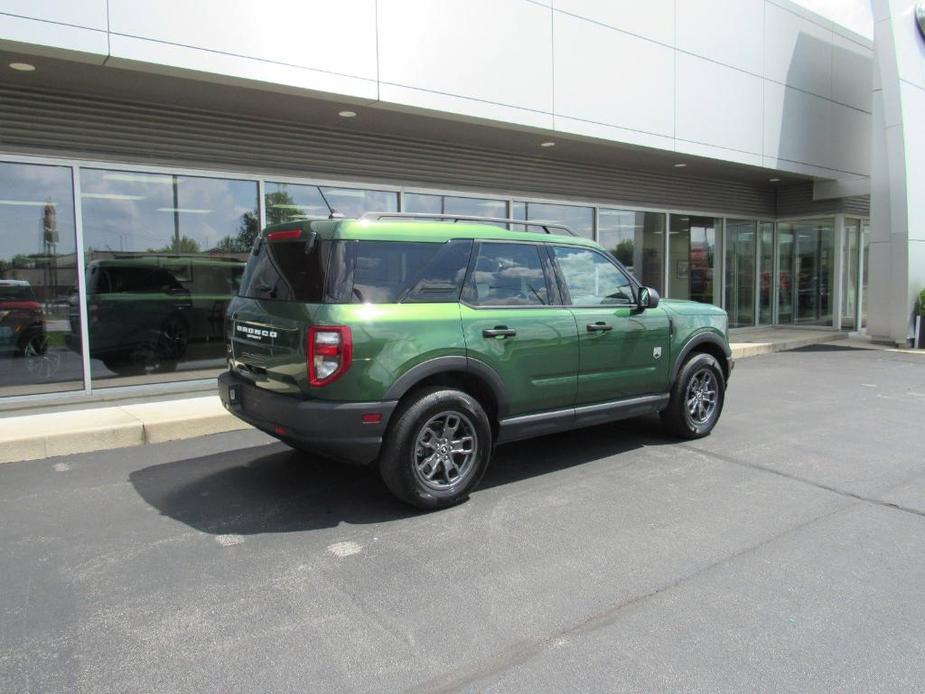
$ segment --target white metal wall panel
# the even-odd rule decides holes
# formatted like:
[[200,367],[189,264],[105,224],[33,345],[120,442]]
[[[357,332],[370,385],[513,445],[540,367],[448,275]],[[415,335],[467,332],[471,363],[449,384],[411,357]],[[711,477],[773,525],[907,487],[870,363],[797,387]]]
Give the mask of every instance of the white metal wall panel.
[[598,0],[554,0],[553,5],[554,9],[597,22],[622,31],[656,41],[669,46],[674,45],[675,25],[675,0],[648,0],[644,2],[637,0],[609,0],[605,2]]
[[57,23],[103,31],[107,31],[107,0],[0,0],[0,13],[8,14],[48,22]]
[[171,45],[301,67],[372,80],[376,80],[376,0],[338,0],[334,2],[306,2],[302,0],[160,0],[156,2],[139,2],[135,0],[108,0],[111,33]]
[[554,17],[556,114],[663,136],[674,136],[673,100],[674,92],[674,51],[667,47],[602,25],[569,15],[556,13]]
[[763,70],[764,24],[764,0],[685,0],[677,3],[677,48],[684,51],[760,76]]
[[407,89],[459,97],[551,114],[553,109],[551,10],[531,2],[482,0],[379,0],[379,78],[383,85],[396,85]]
[[679,53],[677,60],[678,82],[676,97],[677,138],[682,140],[755,154],[759,160],[762,152],[762,110],[763,82],[760,77],[691,55]]

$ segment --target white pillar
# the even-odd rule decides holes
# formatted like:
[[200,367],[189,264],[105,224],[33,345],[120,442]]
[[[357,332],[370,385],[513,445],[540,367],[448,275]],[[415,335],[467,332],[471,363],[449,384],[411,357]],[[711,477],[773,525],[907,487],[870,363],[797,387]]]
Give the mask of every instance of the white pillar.
[[925,38],[920,34],[915,17],[916,0],[872,0],[874,22],[875,62],[873,97],[873,128],[871,186],[871,234],[868,309],[868,330],[874,340],[904,344],[912,331],[912,310],[918,293],[925,285],[925,135]]

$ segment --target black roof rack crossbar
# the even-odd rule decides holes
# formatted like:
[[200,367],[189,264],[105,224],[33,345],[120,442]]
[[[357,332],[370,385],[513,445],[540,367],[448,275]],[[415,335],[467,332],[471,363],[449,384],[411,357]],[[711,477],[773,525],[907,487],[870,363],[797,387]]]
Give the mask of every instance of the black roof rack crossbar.
[[578,236],[568,227],[560,223],[541,221],[531,221],[514,219],[464,215],[415,213],[401,212],[367,212],[358,219],[378,221],[385,219],[414,219],[459,222],[474,222],[498,224],[511,224],[536,227],[542,228],[548,234],[563,232],[572,236]]

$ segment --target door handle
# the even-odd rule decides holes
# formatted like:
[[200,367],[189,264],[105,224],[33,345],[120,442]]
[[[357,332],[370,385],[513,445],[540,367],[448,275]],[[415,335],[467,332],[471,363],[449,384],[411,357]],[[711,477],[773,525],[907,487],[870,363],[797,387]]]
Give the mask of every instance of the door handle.
[[607,332],[612,330],[613,326],[609,324],[599,321],[599,322],[587,324],[587,332]]
[[505,326],[497,326],[492,329],[485,329],[482,331],[483,337],[490,338],[500,337],[502,338],[511,337],[516,335],[516,330],[508,328]]

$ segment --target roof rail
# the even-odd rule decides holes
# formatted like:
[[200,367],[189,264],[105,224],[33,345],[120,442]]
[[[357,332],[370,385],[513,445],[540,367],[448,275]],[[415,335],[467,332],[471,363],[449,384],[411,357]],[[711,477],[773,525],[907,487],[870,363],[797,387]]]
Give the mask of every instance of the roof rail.
[[531,221],[514,219],[464,215],[416,213],[400,212],[368,212],[360,216],[359,220],[368,220],[379,221],[385,219],[412,219],[459,222],[474,222],[498,224],[512,224],[542,228],[548,234],[563,232],[572,236],[577,236],[569,227],[561,223],[541,221]]

